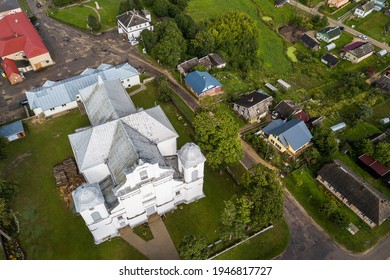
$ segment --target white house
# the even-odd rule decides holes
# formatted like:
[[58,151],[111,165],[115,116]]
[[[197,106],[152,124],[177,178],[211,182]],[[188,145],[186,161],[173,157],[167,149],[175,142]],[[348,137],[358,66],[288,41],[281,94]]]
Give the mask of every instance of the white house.
[[363,18],[370,14],[374,9],[375,8],[375,4],[374,1],[371,1],[355,9],[354,15],[359,18]]
[[43,114],[47,117],[72,109],[77,108],[77,102],[79,94],[79,91],[96,83],[99,77],[103,80],[120,80],[122,84],[125,88],[140,84],[139,73],[137,70],[127,63],[118,66],[114,66],[107,64],[101,64],[97,69],[88,68],[79,75],[63,80],[55,82],[49,80],[44,83],[42,87],[39,87],[26,92],[26,96],[31,110],[33,110],[35,115]]
[[81,215],[92,234],[96,245],[119,234],[119,229],[127,226],[134,227],[147,221],[149,216],[155,213],[162,215],[176,208],[178,204],[189,203],[204,197],[203,188],[204,166],[205,159],[198,146],[193,143],[187,143],[178,152],[176,142],[178,135],[161,108],[157,106],[146,110],[136,110],[127,93],[114,89],[120,86],[119,81],[100,81],[81,93],[81,98],[93,126],[68,136],[79,169],[85,178],[87,183],[80,186],[72,193],[75,209]]
[[118,31],[121,34],[125,33],[129,40],[133,38],[139,37],[141,33],[144,29],[149,29],[147,30],[153,31],[153,26],[151,23],[151,15],[147,10],[143,10],[142,12],[133,10],[135,11],[129,11],[120,15],[117,17]]

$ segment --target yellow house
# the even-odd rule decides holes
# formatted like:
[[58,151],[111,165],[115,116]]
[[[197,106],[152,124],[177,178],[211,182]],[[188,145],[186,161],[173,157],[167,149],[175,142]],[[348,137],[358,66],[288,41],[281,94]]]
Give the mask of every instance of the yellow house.
[[269,142],[279,150],[283,153],[286,152],[290,155],[294,156],[298,154],[304,150],[310,143],[311,139],[313,138],[310,132],[307,127],[303,121],[297,119],[293,119],[287,122],[279,119],[270,123],[270,124],[263,128],[262,133],[267,136]]

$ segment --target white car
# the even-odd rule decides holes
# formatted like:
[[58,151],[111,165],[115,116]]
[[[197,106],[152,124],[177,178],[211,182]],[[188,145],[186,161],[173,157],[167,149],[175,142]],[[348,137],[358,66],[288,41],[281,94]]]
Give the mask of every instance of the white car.
[[140,43],[135,39],[132,39],[130,40],[129,41],[132,46],[138,45],[136,44]]
[[358,37],[363,40],[367,40],[369,38],[367,36],[363,35],[359,35]]

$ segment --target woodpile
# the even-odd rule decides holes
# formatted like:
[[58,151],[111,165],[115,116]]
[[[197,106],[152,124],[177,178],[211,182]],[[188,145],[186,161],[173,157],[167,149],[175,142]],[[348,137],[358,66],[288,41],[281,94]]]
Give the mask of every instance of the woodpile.
[[61,163],[53,168],[54,176],[56,181],[56,185],[59,187],[60,195],[64,200],[66,204],[66,206],[70,208],[72,205],[72,193],[77,187],[85,182],[84,177],[79,173],[75,161],[70,157],[66,159]]

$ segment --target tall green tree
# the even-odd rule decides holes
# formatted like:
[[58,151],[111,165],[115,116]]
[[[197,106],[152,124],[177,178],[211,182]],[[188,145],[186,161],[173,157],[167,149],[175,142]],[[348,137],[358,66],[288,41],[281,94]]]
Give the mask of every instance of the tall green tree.
[[253,205],[251,212],[251,226],[254,230],[258,230],[272,223],[281,219],[283,215],[283,191],[277,178],[277,173],[262,165],[259,164],[254,166],[243,175],[241,183],[245,190],[246,196],[252,201]]
[[175,16],[175,21],[178,27],[181,31],[185,39],[190,39],[194,38],[196,33],[197,33],[197,25],[193,19],[188,15],[181,13]]
[[330,128],[323,126],[319,126],[314,129],[313,133],[313,137],[312,141],[317,149],[320,153],[321,155],[325,156],[330,154],[338,149],[338,145],[336,137],[334,133]]
[[375,148],[375,153],[374,155],[376,160],[377,160],[385,165],[390,164],[390,143],[386,142],[381,142],[377,144]]
[[215,41],[214,38],[209,30],[202,30],[197,33],[196,32],[195,38],[190,40],[189,47],[189,53],[194,56],[201,57],[202,57],[210,53],[214,52],[215,45]]
[[223,168],[227,165],[237,163],[242,158],[243,154],[241,144],[238,137],[239,127],[230,114],[224,110],[218,108],[215,113],[209,112],[201,112],[195,116],[194,122],[195,136],[197,142],[201,149],[206,155],[207,163],[214,169]]
[[159,17],[167,17],[169,14],[169,6],[172,4],[167,0],[155,0],[153,5],[152,8],[155,14]]
[[221,213],[220,226],[221,240],[232,240],[241,239],[246,237],[245,227],[246,229],[247,224],[240,218],[237,201],[233,198],[232,200],[225,201],[225,207]]
[[188,235],[183,238],[184,239],[180,242],[178,250],[180,257],[185,260],[206,260],[208,257],[209,251],[209,247],[208,249],[207,244],[204,238],[200,236]]
[[167,77],[163,76],[159,76],[157,80],[158,86],[158,100],[162,102],[166,102],[170,101],[170,99],[172,92],[170,91],[172,91],[169,86]]

